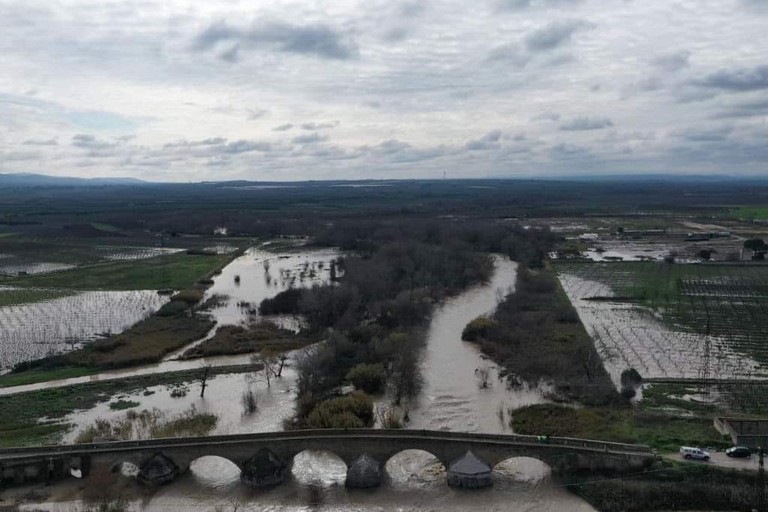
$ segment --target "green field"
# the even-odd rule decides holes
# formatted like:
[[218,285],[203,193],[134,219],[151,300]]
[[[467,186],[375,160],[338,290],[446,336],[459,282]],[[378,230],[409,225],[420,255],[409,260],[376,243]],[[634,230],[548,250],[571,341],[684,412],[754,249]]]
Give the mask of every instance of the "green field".
[[736,217],[740,219],[753,220],[768,220],[768,207],[744,206],[739,208],[732,211],[732,214]]
[[0,307],[40,302],[59,298],[73,294],[74,292],[70,290],[56,289],[30,288],[19,288],[17,289],[4,289],[0,290]]
[[193,283],[230,260],[233,255],[195,256],[184,254],[173,254],[140,260],[107,262],[59,272],[15,277],[0,278],[0,285],[7,285],[23,287],[69,289],[82,290],[139,290],[169,288],[180,289],[188,287]]

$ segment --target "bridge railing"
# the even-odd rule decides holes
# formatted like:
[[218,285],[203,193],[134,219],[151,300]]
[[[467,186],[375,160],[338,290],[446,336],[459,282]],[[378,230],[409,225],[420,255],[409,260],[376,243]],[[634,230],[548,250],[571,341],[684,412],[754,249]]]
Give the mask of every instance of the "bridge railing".
[[252,441],[277,441],[293,439],[355,437],[396,439],[442,439],[448,441],[459,441],[512,444],[545,445],[615,452],[651,454],[649,446],[573,438],[549,437],[543,440],[536,436],[526,435],[479,434],[444,431],[414,430],[346,429],[319,429],[317,430],[303,430],[182,438],[166,438],[130,441],[114,441],[73,445],[56,445],[25,448],[12,448],[0,449],[0,458],[4,457],[64,454],[77,454],[91,452],[132,450],[208,444],[225,444]]

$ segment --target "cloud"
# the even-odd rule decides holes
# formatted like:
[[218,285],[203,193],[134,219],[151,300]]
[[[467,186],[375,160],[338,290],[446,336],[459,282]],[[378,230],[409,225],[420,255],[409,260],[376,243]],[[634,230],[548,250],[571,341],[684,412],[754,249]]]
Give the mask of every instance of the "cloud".
[[251,109],[246,109],[248,116],[246,117],[250,120],[255,120],[264,117],[269,114],[268,110],[257,108]]
[[488,61],[497,61],[508,62],[518,67],[525,67],[530,60],[530,56],[523,52],[517,44],[504,44],[493,49],[488,56]]
[[560,130],[567,131],[586,131],[603,129],[613,126],[613,122],[608,118],[593,118],[580,116],[575,118],[560,125]]
[[501,130],[496,130],[489,132],[479,139],[468,141],[465,146],[467,150],[473,151],[494,149],[498,149],[500,146],[499,140],[500,141],[502,134]]
[[723,110],[714,114],[713,117],[718,118],[744,118],[760,116],[768,116],[768,99],[746,102],[733,104],[729,105]]
[[558,113],[546,111],[531,118],[531,121],[559,121],[562,116]]
[[684,140],[695,142],[717,142],[726,140],[733,130],[730,126],[722,127],[708,129],[696,128],[687,129],[682,131],[677,134]]
[[45,146],[57,146],[59,142],[55,139],[41,140],[33,139],[28,139],[23,142],[22,145]]
[[581,3],[584,0],[501,0],[499,4],[501,8],[516,11],[523,10],[534,7],[544,8],[571,7]]
[[228,154],[237,154],[255,151],[265,152],[271,150],[271,144],[264,142],[260,142],[245,140],[238,140],[224,145],[221,147],[221,151]]
[[310,134],[297,136],[292,139],[293,143],[298,144],[312,144],[320,142],[327,140],[327,136],[322,136],[315,132]]
[[540,52],[552,50],[570,41],[575,33],[581,30],[593,28],[593,24],[580,20],[567,20],[563,21],[555,21],[528,34],[524,39],[527,49],[532,52]]
[[685,50],[679,51],[658,56],[652,60],[652,64],[656,67],[669,72],[676,72],[689,66],[689,60],[692,52]]
[[752,68],[743,68],[723,69],[709,75],[702,79],[693,83],[701,86],[725,91],[736,92],[745,92],[768,89],[768,65],[763,65]]
[[274,131],[286,131],[292,129],[294,125],[289,123],[285,123],[287,124],[282,124],[277,126],[272,129]]
[[321,58],[342,60],[354,58],[358,55],[357,43],[350,36],[342,33],[325,24],[316,24],[300,25],[275,21],[254,23],[250,28],[239,28],[222,20],[211,25],[194,38],[193,48],[200,51],[210,50],[221,43],[233,45],[229,48],[237,48],[237,52],[244,47],[266,47],[283,52],[316,56]]
[[317,131],[315,130],[328,129],[335,128],[338,124],[338,122],[326,122],[322,123],[308,122],[300,125],[300,128],[304,130]]
[[98,150],[103,150],[117,146],[117,142],[110,142],[98,139],[94,136],[89,134],[77,134],[72,137],[72,146],[73,146],[85,149]]

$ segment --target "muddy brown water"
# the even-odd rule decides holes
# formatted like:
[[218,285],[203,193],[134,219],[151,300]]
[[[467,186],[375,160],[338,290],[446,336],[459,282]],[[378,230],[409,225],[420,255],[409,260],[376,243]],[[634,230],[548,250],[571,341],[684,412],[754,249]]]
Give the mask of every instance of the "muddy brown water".
[[[363,510],[380,511],[469,510],[508,511],[595,511],[592,507],[551,480],[549,468],[542,462],[527,458],[517,458],[502,462],[494,468],[494,487],[485,490],[466,491],[449,488],[445,482],[445,468],[430,453],[405,450],[386,463],[388,478],[380,488],[362,493],[344,489],[346,466],[332,453],[306,451],[295,458],[290,481],[269,491],[254,491],[239,484],[239,469],[226,459],[211,457],[199,458],[181,478],[134,503],[135,510],[161,511],[194,510],[344,511]],[[545,401],[545,388],[531,387],[508,388],[498,377],[498,368],[482,357],[476,347],[461,340],[461,329],[473,318],[493,311],[500,297],[515,286],[516,264],[502,258],[496,258],[496,271],[490,283],[475,287],[448,301],[435,310],[428,334],[422,364],[425,383],[421,395],[411,406],[409,427],[491,433],[509,433],[509,411],[523,405]],[[269,389],[263,379],[249,375],[225,375],[211,380],[204,399],[193,384],[187,397],[173,399],[167,389],[159,385],[149,397],[140,394],[124,397],[140,401],[142,408],[158,407],[169,414],[184,410],[193,404],[200,410],[214,412],[220,417],[215,433],[232,433],[280,430],[283,419],[293,414],[296,372],[290,364],[281,380],[273,380]],[[45,503],[34,505],[47,510],[77,510],[80,497],[76,489],[63,487]],[[102,404],[91,410],[77,412],[66,419],[82,427],[99,417],[117,417],[124,414]],[[244,415],[240,403],[240,392],[248,386],[258,394],[259,409],[254,415]],[[488,368],[491,386],[481,387],[475,369]]]

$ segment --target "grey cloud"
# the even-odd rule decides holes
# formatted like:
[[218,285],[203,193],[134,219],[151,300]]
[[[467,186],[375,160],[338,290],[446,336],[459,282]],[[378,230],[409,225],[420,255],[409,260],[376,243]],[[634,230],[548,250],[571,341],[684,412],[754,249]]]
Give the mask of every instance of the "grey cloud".
[[117,146],[117,143],[97,139],[95,136],[87,134],[77,134],[72,137],[71,145],[81,148],[93,150],[103,150]]
[[220,53],[219,56],[220,59],[231,63],[235,63],[239,62],[239,51],[240,47],[239,44],[234,44],[232,47]]
[[731,127],[721,127],[717,128],[707,129],[693,128],[685,130],[679,133],[679,135],[682,139],[694,142],[717,142],[726,140],[733,130]]
[[473,151],[494,149],[498,149],[500,146],[499,142],[503,133],[497,129],[488,133],[479,139],[468,141],[465,146],[467,150]]
[[676,52],[667,54],[656,57],[652,62],[654,66],[669,72],[678,71],[689,66],[689,59],[691,54],[692,53],[686,50]]
[[253,109],[247,109],[248,117],[249,120],[255,120],[261,118],[265,116],[269,113],[269,111],[264,109],[255,108]]
[[310,134],[298,136],[292,139],[293,143],[300,144],[311,144],[321,142],[327,140],[327,138],[315,132]]
[[222,144],[226,142],[226,139],[221,137],[216,137],[214,138],[210,138],[200,141],[200,144],[205,145],[217,145]]
[[58,142],[56,139],[42,140],[31,139],[23,141],[23,145],[44,146],[58,146]]
[[575,118],[560,125],[560,130],[569,131],[585,131],[603,129],[613,126],[613,122],[607,118],[596,118],[582,117],[580,116]]
[[255,47],[268,46],[282,52],[311,55],[329,59],[348,59],[356,57],[358,52],[356,43],[351,37],[323,24],[295,25],[283,22],[257,22],[249,28],[240,28],[223,21],[211,25],[195,38],[193,47],[199,51],[211,49],[223,42],[235,44],[241,50],[244,46]]
[[768,99],[733,104],[727,106],[726,109],[713,115],[716,118],[741,118],[761,116],[768,116]]
[[314,131],[316,130],[335,128],[338,124],[337,122],[326,122],[322,123],[308,122],[300,125],[301,129],[306,130]]
[[528,34],[525,38],[525,43],[528,50],[532,52],[537,52],[548,51],[556,48],[571,40],[572,36],[578,31],[591,28],[595,25],[581,20],[566,20],[553,22]]
[[264,142],[259,142],[244,140],[239,140],[223,145],[221,151],[228,154],[237,154],[255,151],[265,152],[271,150],[271,144]]
[[559,121],[561,117],[560,114],[553,112],[544,112],[537,115],[530,119],[533,121]]
[[40,158],[40,152],[36,151],[12,151],[10,152],[0,153],[0,161],[23,161],[36,160]]
[[278,125],[271,130],[276,131],[285,131],[289,130],[293,128],[293,124],[287,123],[286,124]]
[[552,7],[563,7],[574,6],[582,2],[584,0],[502,0],[499,4],[501,8],[511,10],[522,10],[534,7],[539,7],[543,8]]
[[768,89],[768,65],[764,65],[753,68],[745,68],[723,69],[709,75],[703,79],[695,82],[698,85],[715,89],[734,92],[745,92],[759,90]]
[[488,61],[499,61],[508,62],[518,67],[524,67],[530,61],[530,57],[526,54],[515,44],[506,44],[494,48],[490,53],[488,57]]

